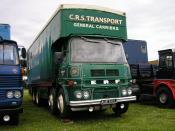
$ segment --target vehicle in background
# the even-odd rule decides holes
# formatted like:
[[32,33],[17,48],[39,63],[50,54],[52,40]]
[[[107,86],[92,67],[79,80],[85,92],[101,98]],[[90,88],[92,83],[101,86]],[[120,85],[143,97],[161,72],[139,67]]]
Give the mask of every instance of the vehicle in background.
[[20,62],[21,64],[26,66],[27,60],[26,56],[25,58],[23,58],[23,54],[21,53],[26,52],[26,50],[24,46],[22,45],[18,45],[18,50]]
[[27,88],[27,84],[28,86],[27,81],[27,77],[26,68],[27,64],[26,66],[27,62],[27,60],[26,55],[24,58],[24,54],[21,53],[26,52],[26,50],[24,46],[22,45],[18,45],[18,51],[20,63],[22,66],[23,64],[24,74],[22,77],[23,82],[22,80],[23,84],[23,87],[26,88]]
[[175,98],[175,50],[173,49],[165,49],[167,50],[162,50],[158,51],[159,55],[159,63],[158,70],[156,75],[156,79],[154,81],[154,96],[156,96],[157,104],[158,102],[159,106],[166,107],[172,107],[174,106]]
[[[23,109],[22,107],[23,93],[22,81],[23,69],[21,65],[20,66],[18,51],[18,47],[16,42],[11,40],[3,40],[3,38],[1,36],[0,43],[0,119],[4,121],[5,122],[12,122],[12,124],[18,124],[19,120],[19,113],[22,113]],[[25,57],[26,52],[21,53],[24,54],[21,56]]]
[[141,99],[144,100],[149,100],[153,98],[153,81],[155,78],[156,77],[157,65],[149,64],[148,61],[147,45],[146,41],[142,40],[136,40],[130,39],[122,45],[124,45],[124,47],[125,53],[127,57],[128,63],[129,63],[132,77],[132,88],[133,94],[137,96],[137,100]]
[[127,62],[125,56],[122,43],[127,40],[126,27],[126,18],[125,13],[92,6],[78,5],[62,5],[53,16],[31,45],[27,53],[27,66],[29,90],[34,103],[40,105],[43,99],[48,100],[48,103],[51,113],[59,113],[61,117],[68,117],[72,111],[77,111],[88,110],[91,112],[97,110],[104,110],[111,106],[113,110],[117,115],[124,113],[128,110],[129,102],[135,100],[136,96],[132,96],[131,85],[130,81],[131,77],[130,70]]
[[147,45],[146,41],[142,40],[127,39],[129,40],[123,44],[123,45],[125,52],[127,58],[128,64],[148,64],[148,56],[147,49]]
[[6,40],[10,40],[10,35],[11,37],[10,32],[10,25],[8,24],[0,24],[0,34],[1,38]]
[[153,82],[156,76],[157,66],[158,65],[146,64],[130,64],[130,68],[132,77],[132,88],[133,94],[137,96],[137,100],[143,100],[141,101],[148,100],[152,100],[154,99],[153,94],[153,88],[154,90],[153,85],[154,87]]

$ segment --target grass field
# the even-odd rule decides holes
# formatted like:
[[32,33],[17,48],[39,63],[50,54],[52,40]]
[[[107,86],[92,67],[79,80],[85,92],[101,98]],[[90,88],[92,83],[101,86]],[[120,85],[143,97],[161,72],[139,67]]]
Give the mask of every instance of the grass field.
[[4,125],[0,125],[0,131],[85,131],[94,131],[98,130],[101,131],[118,131],[116,130],[125,131],[140,131],[149,130],[149,131],[153,130],[157,131],[158,130],[163,131],[170,130],[174,131],[175,129],[175,109],[161,109],[155,106],[151,105],[146,105],[134,103],[131,103],[128,112],[126,113],[121,117],[116,117],[111,110],[101,113],[90,113],[84,112],[78,113],[74,113],[72,118],[73,122],[69,123],[64,123],[61,119],[56,117],[56,116],[51,115],[46,107],[38,107],[34,105],[31,101],[31,97],[29,95],[27,91],[25,91],[23,108],[24,106],[24,113],[21,114],[20,118],[20,122],[18,126]]

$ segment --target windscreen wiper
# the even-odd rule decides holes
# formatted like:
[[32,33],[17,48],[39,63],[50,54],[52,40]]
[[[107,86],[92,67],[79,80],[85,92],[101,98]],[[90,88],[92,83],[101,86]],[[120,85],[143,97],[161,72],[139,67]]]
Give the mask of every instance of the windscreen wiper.
[[118,45],[122,45],[116,42],[108,40],[110,39],[104,38],[105,41],[111,44]]
[[87,37],[81,37],[82,39],[88,42],[99,43],[101,42],[96,40],[85,38]]

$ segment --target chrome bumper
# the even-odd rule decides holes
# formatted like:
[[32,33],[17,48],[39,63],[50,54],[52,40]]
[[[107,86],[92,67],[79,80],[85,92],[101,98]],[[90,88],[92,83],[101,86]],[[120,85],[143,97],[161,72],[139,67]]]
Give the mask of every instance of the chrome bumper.
[[[68,104],[72,107],[87,106],[100,105],[104,105],[103,102],[104,101],[113,101],[112,105],[113,104],[121,102],[125,102],[134,101],[136,100],[136,96],[128,96],[130,97],[126,97],[114,98],[100,99],[94,100],[90,100],[76,101],[70,101],[70,104]],[[108,104],[104,104],[106,105],[110,105],[110,103]]]

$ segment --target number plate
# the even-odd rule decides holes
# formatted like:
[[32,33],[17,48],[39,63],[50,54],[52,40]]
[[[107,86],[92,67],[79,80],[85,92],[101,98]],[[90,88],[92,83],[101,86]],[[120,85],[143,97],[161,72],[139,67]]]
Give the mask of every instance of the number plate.
[[102,105],[109,104],[113,104],[117,103],[117,100],[115,99],[110,99],[108,100],[102,100],[101,103]]

